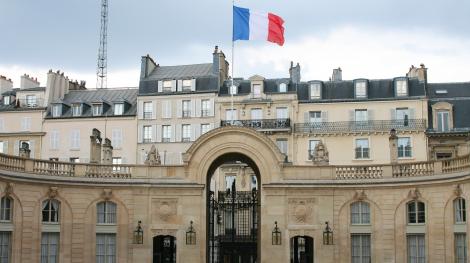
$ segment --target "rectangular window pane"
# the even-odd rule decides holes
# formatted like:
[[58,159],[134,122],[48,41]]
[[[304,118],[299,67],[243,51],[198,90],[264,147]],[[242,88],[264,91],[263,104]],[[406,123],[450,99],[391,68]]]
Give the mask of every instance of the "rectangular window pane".
[[59,250],[59,237],[60,233],[54,233],[44,232],[42,233],[41,242],[41,263],[53,263],[58,262]]
[[426,258],[425,257],[425,236],[422,234],[418,234],[414,235],[408,235],[407,238],[407,245],[408,263],[425,263]]
[[358,159],[365,159],[369,158],[369,140],[367,139],[356,139],[355,158]]
[[281,152],[281,153],[286,154],[287,154],[288,148],[288,143],[287,139],[277,139],[276,142],[277,145]]
[[371,261],[370,240],[370,235],[368,234],[354,234],[352,235],[351,236],[351,262],[356,263],[370,263]]
[[398,157],[402,158],[407,157],[412,157],[412,152],[411,141],[410,137],[401,137],[399,138],[398,139]]
[[309,143],[309,148],[308,152],[309,156],[309,160],[312,159],[315,154],[315,151],[316,145],[321,141],[317,140],[310,140]]
[[466,234],[464,233],[456,233],[454,237],[455,253],[455,262],[458,263],[467,263],[467,245]]
[[170,142],[172,134],[171,133],[171,126],[169,125],[163,125],[162,128],[162,142]]
[[310,111],[309,114],[309,122],[312,123],[320,123],[322,122],[321,111]]
[[321,97],[321,84],[319,83],[312,83],[314,84],[310,84],[310,99],[320,99]]
[[114,115],[122,115],[123,113],[124,106],[123,103],[118,103],[114,105]]
[[355,121],[358,122],[368,121],[368,111],[364,109],[359,109],[361,110],[355,110]]
[[0,262],[4,262],[6,263],[10,262],[11,248],[11,232],[3,231],[1,232],[0,233]]
[[103,234],[99,233],[101,234],[96,234],[96,262],[109,263],[115,263],[116,259],[116,234]]

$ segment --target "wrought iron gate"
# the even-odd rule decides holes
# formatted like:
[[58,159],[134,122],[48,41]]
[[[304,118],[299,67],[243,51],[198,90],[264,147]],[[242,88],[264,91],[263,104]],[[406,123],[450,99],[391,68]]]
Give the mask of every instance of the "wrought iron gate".
[[257,263],[258,221],[258,193],[256,189],[252,191],[243,191],[237,192],[234,186],[231,190],[217,192],[217,197],[215,192],[210,191],[209,204],[209,234],[208,253],[209,263]]

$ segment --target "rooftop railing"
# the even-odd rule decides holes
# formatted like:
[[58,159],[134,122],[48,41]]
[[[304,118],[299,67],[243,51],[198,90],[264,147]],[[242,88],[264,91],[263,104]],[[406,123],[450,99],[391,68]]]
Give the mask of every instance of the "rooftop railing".
[[223,120],[221,121],[221,125],[222,127],[229,126],[236,126],[247,127],[259,130],[278,130],[282,129],[283,130],[290,129],[291,125],[289,117],[284,119],[261,119],[239,120]]
[[294,132],[299,133],[333,133],[356,132],[375,132],[377,131],[388,132],[393,129],[397,131],[425,131],[426,127],[426,123],[424,119],[408,119],[406,120],[381,120],[359,121],[350,121],[328,122],[320,122],[298,123],[294,124]]

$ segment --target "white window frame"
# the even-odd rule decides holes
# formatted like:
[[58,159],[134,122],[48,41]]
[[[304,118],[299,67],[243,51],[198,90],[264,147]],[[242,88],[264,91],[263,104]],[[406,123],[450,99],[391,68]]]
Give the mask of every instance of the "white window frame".
[[321,83],[311,83],[309,86],[309,96],[310,100],[314,100],[321,99],[322,94],[321,89],[322,86]]
[[280,83],[279,86],[279,92],[284,93],[288,92],[287,91],[287,84],[285,83]]
[[39,106],[37,104],[37,96],[35,95],[26,95],[26,106],[29,107],[35,107]]
[[7,106],[11,104],[11,96],[4,96],[3,99],[3,105],[6,105]]
[[14,202],[12,198],[8,196],[3,196],[0,200],[0,222],[11,222],[13,215],[13,209]]
[[[102,262],[113,263],[117,261],[116,250],[117,250],[116,239],[116,234],[114,233],[96,233],[96,262]],[[99,252],[103,251],[103,253],[102,254]],[[101,247],[102,249],[99,248]]]
[[[366,159],[370,159],[371,154],[370,153],[370,142],[369,138],[355,138],[355,147],[354,156],[356,160]],[[360,142],[364,142],[366,141],[367,143],[367,147],[363,147],[365,146],[361,144],[363,143],[357,143]]]
[[355,109],[354,114],[354,121],[359,123],[368,122],[369,118],[368,110],[366,109]]
[[117,204],[111,201],[104,201],[97,203],[96,207],[97,215],[96,219],[97,225],[116,225],[117,223]]
[[73,117],[77,117],[82,115],[82,104],[72,104],[72,115]]
[[399,79],[395,81],[395,93],[397,97],[401,97],[408,96],[408,81],[405,79]]
[[170,142],[172,137],[172,126],[170,125],[162,125],[162,142]]
[[165,92],[171,92],[172,90],[173,84],[172,80],[166,80],[162,81],[162,91]]
[[366,202],[362,201],[357,201],[350,204],[350,221],[351,225],[370,225],[371,223],[371,219],[370,204]]
[[454,217],[454,220],[455,224],[465,224],[466,222],[466,201],[463,197],[459,197],[453,200]]
[[12,232],[10,231],[0,231],[0,262],[11,262],[12,252]]
[[201,131],[200,133],[201,135],[206,133],[211,130],[211,125],[209,124],[201,124]]
[[[421,225],[426,223],[426,206],[424,202],[417,200],[413,200],[411,201],[406,203],[406,216],[407,224],[410,225],[417,225],[415,224]],[[424,216],[424,221],[420,222],[420,215]],[[420,210],[419,206],[421,205],[419,204],[423,204],[423,209],[425,210]],[[414,216],[414,222],[411,217],[412,213]],[[409,207],[412,204],[414,204],[414,208]]]
[[[438,124],[437,122],[437,130],[440,132],[445,132],[450,130],[450,114],[449,110],[438,110],[436,113],[437,117],[436,115]],[[445,117],[446,115],[447,119],[446,121]]]
[[120,166],[122,163],[122,157],[112,157],[113,171],[114,172],[119,172],[121,171],[121,167]]
[[[60,248],[60,233],[58,232],[42,232],[41,235],[41,263],[56,262],[60,261],[59,260]],[[48,252],[44,255],[43,252],[47,252],[46,251]],[[55,254],[52,253],[55,252]]]
[[312,160],[315,155],[315,150],[316,146],[320,143],[320,140],[316,139],[312,140],[309,140],[308,158],[308,160]]
[[103,104],[92,104],[92,115],[95,116],[101,116],[103,113]]
[[[410,263],[417,263],[426,262],[426,247],[425,234],[408,234],[407,237],[407,262]],[[411,246],[411,242],[415,242],[416,246],[416,250],[414,251],[413,251]],[[420,247],[422,247],[423,252],[419,254]]]
[[276,118],[279,119],[287,119],[289,118],[288,107],[277,107],[276,110]]
[[226,121],[237,121],[238,116],[238,112],[237,109],[226,109],[225,111],[225,115]]
[[153,102],[151,101],[145,101],[147,102],[143,102],[143,118],[146,119],[152,119],[153,113]]
[[183,124],[181,127],[181,134],[182,134],[181,138],[182,142],[190,142],[191,140],[191,125],[189,124]]
[[[50,224],[50,223],[54,224],[58,224],[60,221],[61,203],[56,199],[51,198],[43,201],[42,204],[41,209],[42,223]],[[44,212],[48,213],[47,214],[47,219],[45,220],[44,216]],[[56,206],[56,209],[53,207]]]
[[152,125],[144,125],[143,128],[143,141],[144,143],[148,143],[152,142],[152,138],[153,134]]
[[60,117],[62,114],[62,105],[56,104],[55,103],[52,107],[52,117]]
[[[406,107],[401,107],[403,108],[396,108],[395,111],[395,118],[398,120],[405,120],[407,118],[409,121],[410,113],[410,109]],[[406,116],[408,117],[405,117]]]
[[191,117],[191,100],[182,100],[182,115],[180,115],[184,118],[188,118]]
[[363,80],[359,81],[355,81],[355,98],[367,98],[367,81]]
[[124,111],[124,103],[115,103],[114,106],[114,115],[123,115]]
[[182,85],[182,91],[191,91],[192,85],[192,80],[190,79],[185,79],[181,81]]
[[262,92],[262,88],[261,84],[252,84],[252,94],[253,98],[261,98]]
[[201,100],[201,116],[204,117],[208,117],[210,114],[210,110],[211,106],[210,103],[210,99],[205,99]]
[[[402,158],[404,159],[413,157],[413,153],[412,149],[413,149],[411,137],[398,137],[397,143],[398,157],[398,158]],[[407,150],[406,148],[407,146],[403,144],[403,141],[406,140],[409,142],[409,149]]]
[[458,263],[467,263],[467,238],[467,234],[465,233],[454,233],[454,250],[455,262]]
[[[354,263],[367,263],[371,262],[371,235],[369,234],[351,234],[351,262]],[[354,253],[359,252],[359,255]]]

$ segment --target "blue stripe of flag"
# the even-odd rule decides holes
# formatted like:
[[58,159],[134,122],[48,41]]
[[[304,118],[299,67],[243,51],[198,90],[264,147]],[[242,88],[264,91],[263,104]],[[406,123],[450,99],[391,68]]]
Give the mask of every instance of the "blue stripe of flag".
[[249,10],[250,9],[233,6],[233,41],[240,40],[249,40],[249,26],[250,14]]

